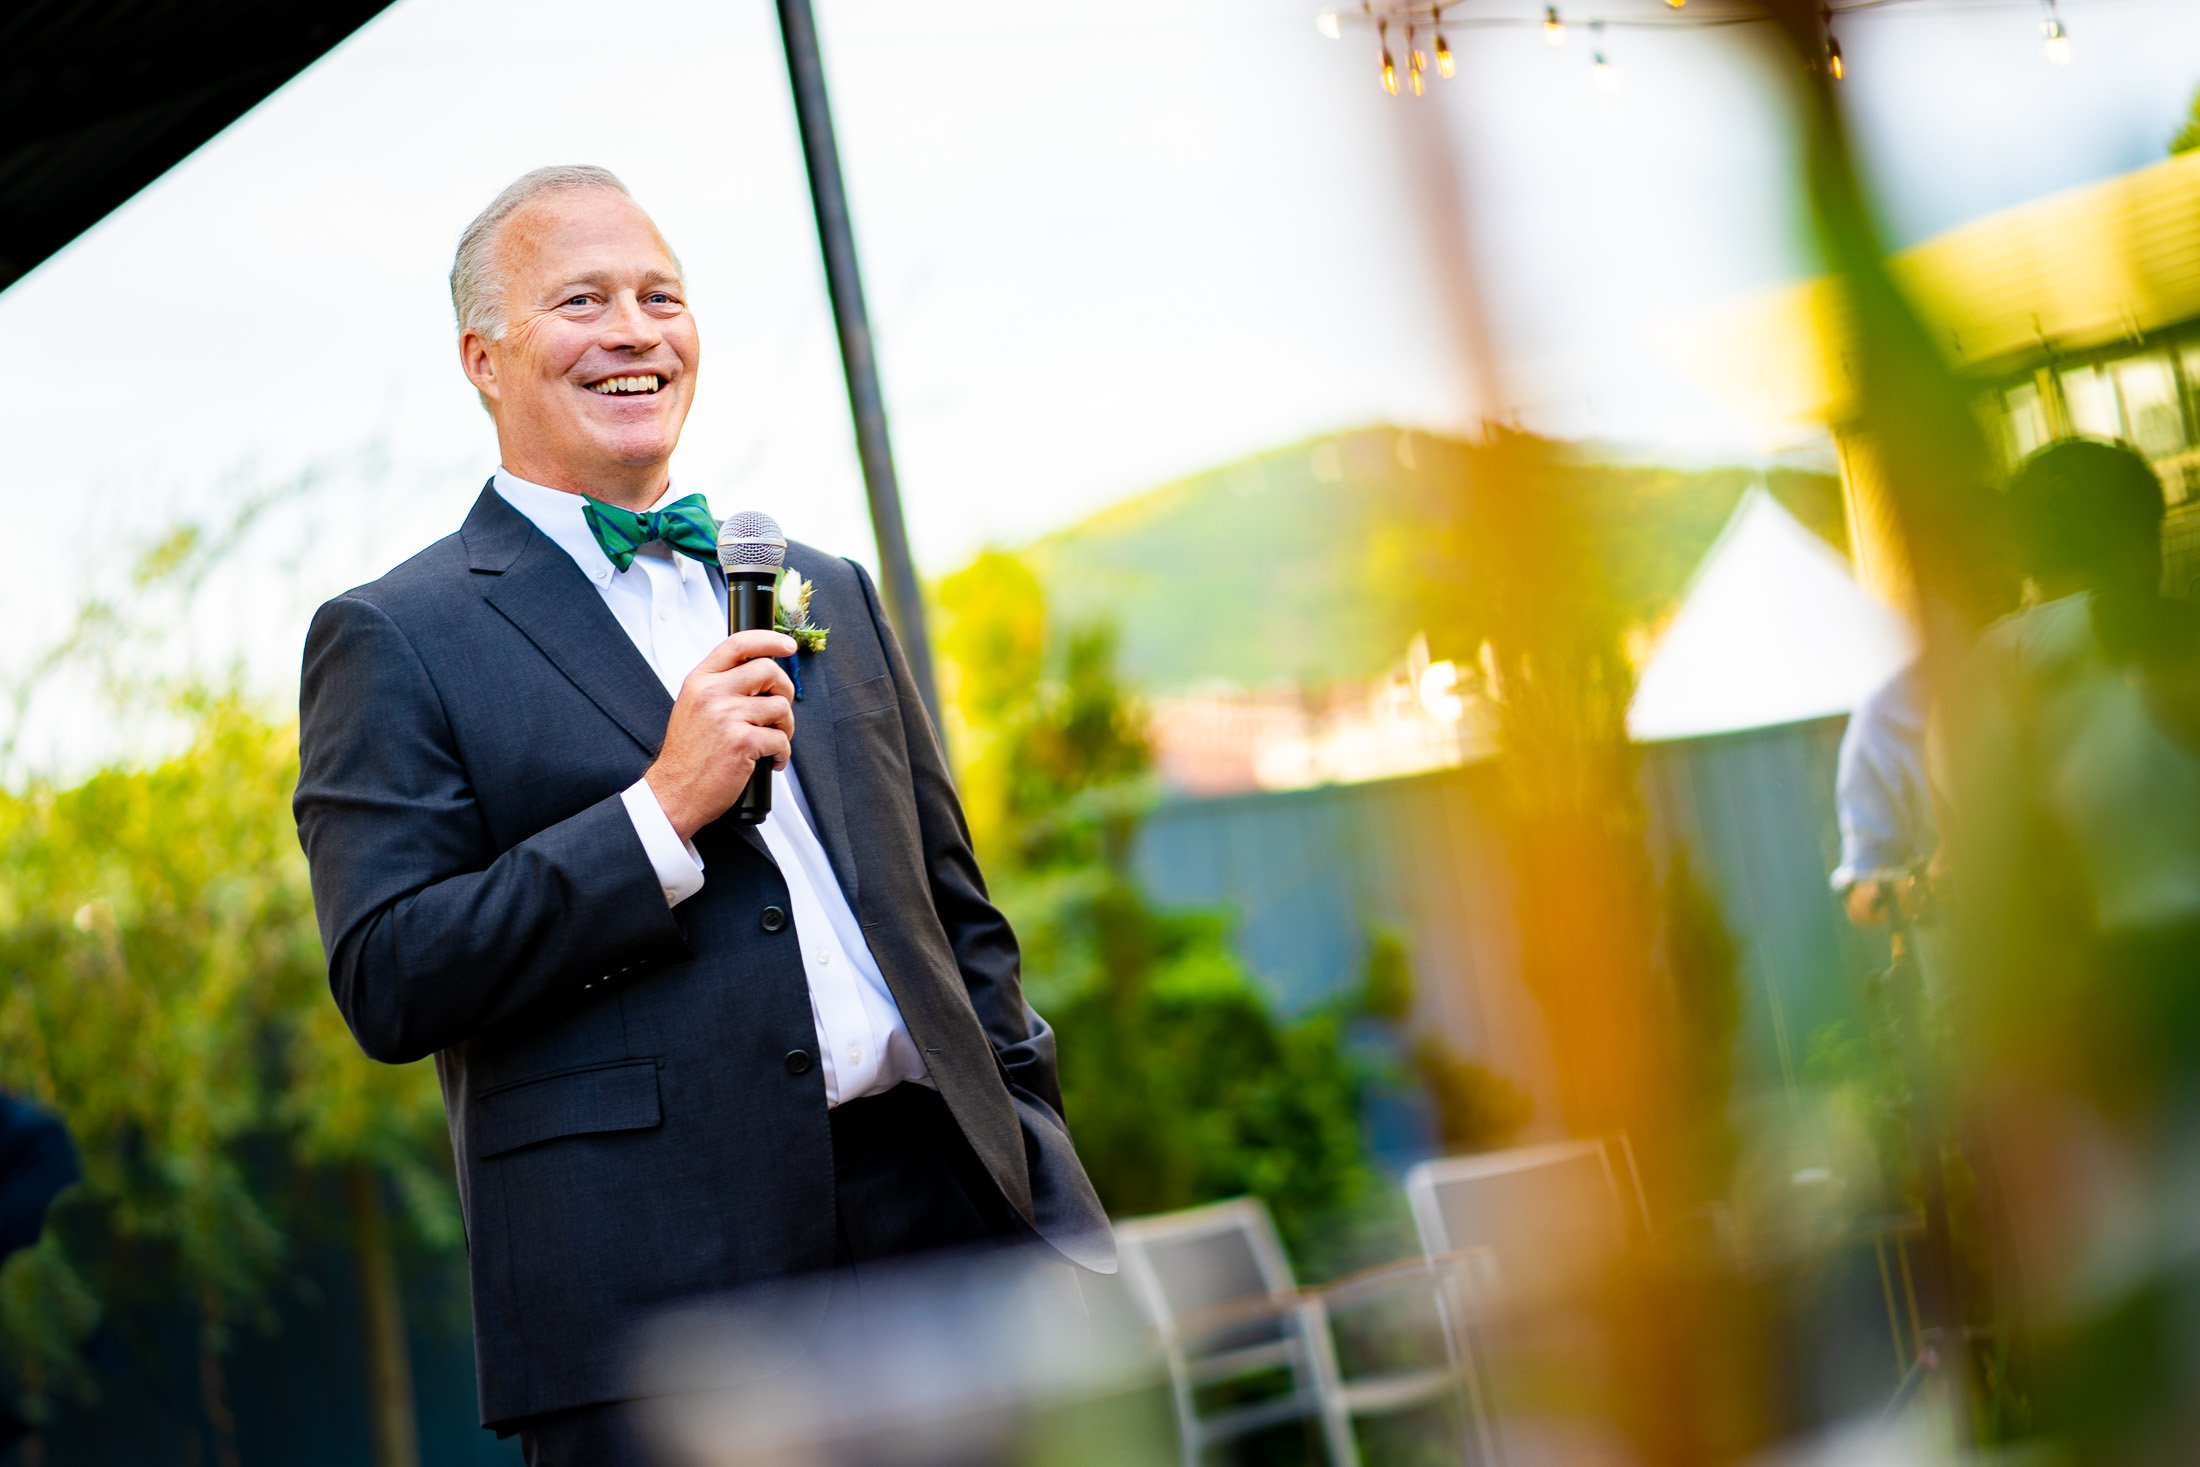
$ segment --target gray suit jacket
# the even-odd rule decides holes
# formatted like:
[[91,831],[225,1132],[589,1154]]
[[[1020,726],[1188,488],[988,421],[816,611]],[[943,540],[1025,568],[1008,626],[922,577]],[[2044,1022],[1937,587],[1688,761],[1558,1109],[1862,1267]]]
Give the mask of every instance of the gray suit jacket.
[[[647,767],[663,739],[673,701],[576,564],[490,488],[456,534],[318,611],[304,649],[297,813],[336,1000],[367,1054],[394,1064],[434,1054],[443,1087],[469,1244],[482,1418],[490,1424],[623,1396],[629,1332],[664,1306],[829,1265],[834,1241],[834,1175],[807,983],[793,929],[760,914],[789,907],[786,886],[754,829],[722,821],[697,833],[708,879],[701,893],[670,909],[619,796]],[[832,629],[828,648],[804,659],[793,752],[827,854],[941,1096],[1008,1203],[1068,1259],[1112,1271],[1112,1236],[1063,1122],[1051,1033],[1023,1001],[1016,939],[987,894],[937,740],[869,578],[854,564],[796,545],[787,562],[815,584],[813,618]]]

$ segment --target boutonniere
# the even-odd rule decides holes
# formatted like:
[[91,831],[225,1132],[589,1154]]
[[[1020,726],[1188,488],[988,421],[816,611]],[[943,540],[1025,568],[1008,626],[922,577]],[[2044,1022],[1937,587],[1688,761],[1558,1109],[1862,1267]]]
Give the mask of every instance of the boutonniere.
[[807,581],[795,570],[783,567],[777,580],[774,596],[774,629],[792,638],[796,645],[796,656],[785,661],[798,701],[801,696],[800,659],[804,655],[824,650],[830,628],[814,625],[810,619],[810,603],[815,584]]

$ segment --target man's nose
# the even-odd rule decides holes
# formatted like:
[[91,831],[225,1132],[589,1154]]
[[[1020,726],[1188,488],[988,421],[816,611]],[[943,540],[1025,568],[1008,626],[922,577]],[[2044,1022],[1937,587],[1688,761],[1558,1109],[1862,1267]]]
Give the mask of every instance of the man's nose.
[[604,320],[602,342],[607,347],[645,349],[655,346],[662,337],[656,319],[641,306],[637,294],[626,292],[616,296]]

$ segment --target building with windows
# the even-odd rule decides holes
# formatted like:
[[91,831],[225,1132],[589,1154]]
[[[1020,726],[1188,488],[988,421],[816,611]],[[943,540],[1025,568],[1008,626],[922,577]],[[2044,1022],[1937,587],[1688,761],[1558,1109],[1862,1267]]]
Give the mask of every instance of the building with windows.
[[[1946,362],[1976,390],[1991,438],[2008,465],[2055,437],[2077,434],[2126,440],[2155,462],[2171,505],[2167,541],[2171,590],[2200,598],[2200,154],[2188,154],[1975,220],[1894,256],[1893,271],[1937,330]],[[1767,424],[1814,423],[1831,429],[1840,448],[1860,573],[1889,599],[1902,600],[1895,544],[1872,497],[1870,468],[1844,430],[1855,419],[1845,308],[1837,282],[1822,279],[1742,303],[1711,322],[1685,349],[1702,378]]]

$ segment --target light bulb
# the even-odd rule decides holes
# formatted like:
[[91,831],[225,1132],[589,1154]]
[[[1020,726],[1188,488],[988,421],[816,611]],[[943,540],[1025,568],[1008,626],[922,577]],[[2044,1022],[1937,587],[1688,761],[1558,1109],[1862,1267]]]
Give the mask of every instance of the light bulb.
[[1665,0],[1671,10],[1678,10],[1684,7],[1688,0]]
[[2043,41],[2043,54],[2050,63],[2057,66],[2068,66],[2073,57],[2072,44],[2064,25],[2058,17],[2042,23]]
[[1610,63],[1600,50],[1593,55],[1592,68],[1592,79],[1598,90],[1607,94],[1615,94],[1620,91],[1624,80],[1624,74],[1620,68]]
[[1425,86],[1423,69],[1418,65],[1409,66],[1408,80],[1412,94],[1417,97],[1423,95]]
[[1456,67],[1454,57],[1440,30],[1435,36],[1434,47],[1437,68],[1441,78],[1450,79],[1455,75]]
[[1546,9],[1543,31],[1547,45],[1555,48],[1563,46],[1565,38],[1565,26],[1555,5],[1548,5]]
[[1829,35],[1826,45],[1826,65],[1831,78],[1837,82],[1845,77],[1845,65],[1839,41]]
[[1320,34],[1332,40],[1342,39],[1342,18],[1338,11],[1332,10],[1322,10],[1315,18],[1315,25]]

